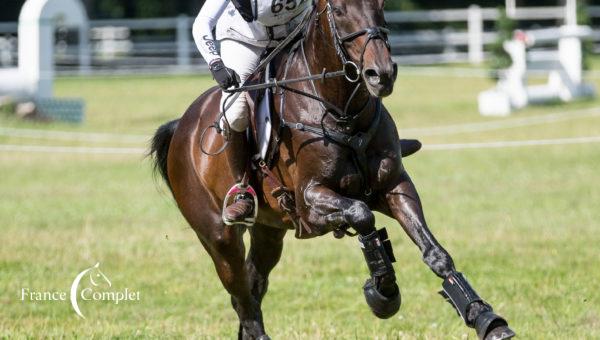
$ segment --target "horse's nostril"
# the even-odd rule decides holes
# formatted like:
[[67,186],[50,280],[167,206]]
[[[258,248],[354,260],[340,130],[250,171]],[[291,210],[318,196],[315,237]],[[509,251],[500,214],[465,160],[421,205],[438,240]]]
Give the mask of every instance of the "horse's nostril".
[[367,81],[372,85],[376,85],[380,84],[381,80],[381,79],[380,75],[378,71],[374,69],[367,69],[364,71],[364,75]]
[[378,77],[379,75],[379,73],[374,69],[366,69],[365,72],[365,76],[370,77]]

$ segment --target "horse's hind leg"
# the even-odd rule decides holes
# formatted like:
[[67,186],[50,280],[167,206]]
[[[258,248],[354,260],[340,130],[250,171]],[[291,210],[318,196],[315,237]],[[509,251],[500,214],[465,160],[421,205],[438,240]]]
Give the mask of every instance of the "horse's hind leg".
[[[251,239],[251,244],[245,266],[252,299],[257,305],[259,311],[263,299],[268,289],[268,277],[271,271],[276,265],[280,259],[283,247],[283,239],[286,233],[286,230],[275,229],[257,224],[250,229]],[[246,328],[240,325],[239,339],[249,338]],[[232,300],[236,309],[236,302]],[[262,339],[269,339],[265,335]]]
[[[245,249],[243,238],[246,228],[241,226],[225,226],[217,210],[205,203],[208,201],[199,195],[203,192],[202,186],[196,186],[197,190],[193,192],[194,196],[187,196],[188,200],[179,200],[182,212],[198,236],[201,242],[213,260],[217,273],[224,287],[230,295],[233,307],[238,315],[240,323],[240,330],[238,334],[240,339],[268,339],[265,333],[260,306],[260,300],[253,295],[251,282],[254,275],[247,269],[245,257]],[[175,193],[179,188],[175,186]]]
[[248,256],[246,262],[246,267],[249,277],[250,287],[253,296],[260,304],[268,289],[268,278],[270,273],[280,260],[283,248],[283,240],[288,230],[282,229],[277,229],[257,224],[250,229],[251,239],[251,244]]
[[232,305],[237,313],[240,321],[239,339],[268,339],[265,333],[260,306],[260,302],[252,293],[250,284],[252,275],[247,271],[245,260],[245,247],[243,241],[243,235],[246,228],[237,226],[227,227],[223,226],[219,216],[215,214],[214,219],[214,228],[205,228],[196,230],[200,239],[212,258],[219,277],[223,285],[231,296]]
[[408,174],[404,172],[395,186],[386,194],[385,199],[387,206],[383,207],[382,211],[398,220],[408,235],[421,250],[424,262],[429,266],[434,273],[444,280],[442,293],[457,310],[469,327],[475,328],[479,337],[486,340],[497,339],[508,339],[515,335],[503,318],[493,313],[491,306],[482,300],[460,272],[456,271],[452,258],[445,249],[441,246],[427,227],[418,193]]
[[[271,271],[276,265],[280,259],[283,247],[283,239],[287,230],[276,229],[256,224],[250,229],[251,239],[251,245],[245,265],[249,288],[252,301],[257,304],[257,308],[260,315],[260,326],[264,333],[264,328],[262,319],[261,304],[268,288],[268,277]],[[248,327],[241,322],[239,332],[239,339],[253,339],[253,338],[265,340],[270,338],[265,335],[258,337],[248,332]],[[240,308],[237,300],[231,299],[236,311]]]

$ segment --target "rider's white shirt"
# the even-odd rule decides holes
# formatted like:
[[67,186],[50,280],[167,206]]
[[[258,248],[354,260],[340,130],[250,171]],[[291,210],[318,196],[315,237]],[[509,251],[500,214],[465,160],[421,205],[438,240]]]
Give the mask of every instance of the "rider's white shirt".
[[213,31],[216,25],[216,40],[230,39],[261,47],[267,47],[272,42],[267,27],[271,27],[274,34],[274,39],[282,39],[298,24],[301,18],[301,14],[313,5],[311,0],[251,0],[253,10],[257,18],[254,22],[249,23],[244,20],[230,0],[210,0],[205,2],[194,24],[193,35],[197,46],[204,59],[209,63],[220,57],[214,39]]

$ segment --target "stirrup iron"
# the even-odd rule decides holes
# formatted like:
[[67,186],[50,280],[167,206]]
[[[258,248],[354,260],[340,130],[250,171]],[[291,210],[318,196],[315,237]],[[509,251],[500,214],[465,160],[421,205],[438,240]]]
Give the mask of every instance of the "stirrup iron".
[[[258,214],[258,199],[257,194],[253,188],[249,185],[245,185],[242,183],[238,183],[232,187],[227,194],[224,199],[222,213],[222,220],[226,226],[239,225],[243,225],[249,227],[253,226],[255,224]],[[254,206],[252,216],[248,217],[242,221],[231,222],[226,220],[225,215],[225,208],[234,202],[235,198],[239,195],[243,195],[248,193],[252,198]]]

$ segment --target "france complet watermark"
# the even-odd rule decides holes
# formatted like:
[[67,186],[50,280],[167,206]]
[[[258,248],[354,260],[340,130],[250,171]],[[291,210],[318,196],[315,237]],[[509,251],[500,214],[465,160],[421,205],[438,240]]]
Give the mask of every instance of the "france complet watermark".
[[80,301],[100,301],[111,302],[116,305],[126,302],[140,301],[140,291],[134,290],[127,287],[119,288],[115,288],[110,280],[100,269],[100,263],[97,264],[82,271],[76,276],[72,283],[69,291],[41,291],[25,287],[21,288],[20,293],[20,300],[26,302],[59,301],[69,301],[76,315],[84,319],[86,318],[81,310],[80,305]]

